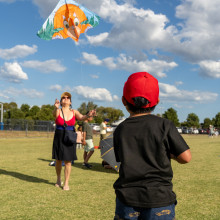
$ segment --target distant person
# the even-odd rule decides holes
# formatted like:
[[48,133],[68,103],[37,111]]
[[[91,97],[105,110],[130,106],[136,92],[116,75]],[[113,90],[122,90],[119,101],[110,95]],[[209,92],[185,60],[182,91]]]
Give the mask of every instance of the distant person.
[[209,125],[209,136],[213,138],[214,134],[215,134],[214,127],[213,125]]
[[76,134],[77,132],[77,136],[76,145],[77,149],[81,149],[82,147],[83,134],[82,130],[82,126],[80,125],[79,124]]
[[104,120],[100,125],[100,141],[106,137],[107,131],[107,126],[106,126],[109,121],[109,119],[104,119]]
[[[64,183],[63,190],[69,190],[69,181],[71,170],[71,161],[77,160],[76,151],[76,147],[75,145],[71,146],[67,146],[64,142],[64,118],[69,130],[74,130],[75,120],[86,120],[87,118],[96,114],[95,110],[90,111],[87,115],[83,115],[81,114],[76,110],[71,109],[71,94],[67,92],[65,92],[61,95],[61,99],[60,101],[56,99],[55,101],[53,115],[55,118],[56,127],[53,144],[52,159],[55,159],[56,161],[55,167],[57,176],[57,180],[55,186],[57,187],[61,187],[61,176],[62,162],[63,160],[65,164],[65,168],[64,173],[65,179]],[[61,110],[60,108],[61,105]]]
[[92,165],[88,163],[88,162],[93,154],[94,152],[93,136],[93,132],[92,127],[87,123],[93,120],[93,117],[88,117],[83,123],[82,129],[83,133],[83,139],[82,144],[84,145],[84,149],[83,160],[84,158],[83,166],[84,166],[89,169],[93,166]]
[[171,158],[182,164],[187,163],[191,160],[191,154],[188,146],[172,122],[167,119],[150,114],[159,102],[159,88],[157,79],[146,72],[139,72],[130,75],[124,86],[122,101],[126,109],[131,116],[118,125],[114,133],[114,149],[117,162],[121,162],[119,173],[119,177],[114,184],[116,196],[116,207],[114,220],[124,219],[128,220],[131,219],[154,220],[156,219],[171,220],[175,219],[175,205],[177,204],[172,182],[173,174],[171,164]]

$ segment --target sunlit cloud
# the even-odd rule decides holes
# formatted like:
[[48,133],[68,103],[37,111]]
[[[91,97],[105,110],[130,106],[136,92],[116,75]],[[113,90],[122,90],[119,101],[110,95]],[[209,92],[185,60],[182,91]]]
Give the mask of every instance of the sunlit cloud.
[[213,102],[217,100],[218,96],[218,94],[216,93],[212,93],[212,92],[193,90],[195,91],[180,90],[176,87],[173,85],[171,85],[163,83],[159,83],[160,91],[160,97],[161,101],[167,100],[165,101],[170,102],[185,102],[202,103]]
[[84,52],[82,54],[82,60],[79,60],[83,63],[86,63],[92,65],[100,66],[104,66],[111,70],[115,70],[117,69],[121,70],[125,70],[129,72],[133,72],[144,71],[151,73],[151,74],[161,78],[166,77],[166,73],[165,72],[170,70],[178,66],[175,62],[169,62],[162,60],[155,60],[157,59],[147,60],[149,59],[139,61],[134,59],[131,57],[124,55],[126,54],[121,54],[116,58],[112,57],[108,57],[101,60],[95,54],[91,54]]
[[63,66],[59,60],[52,59],[50,60],[43,61],[33,60],[29,61],[25,61],[22,63],[20,64],[24,67],[29,68],[36,69],[43,73],[64,72],[66,69],[67,68]]
[[32,54],[36,53],[37,51],[37,47],[38,46],[34,45],[32,47],[25,45],[16,45],[15,47],[8,49],[1,49],[0,47],[0,58],[7,60],[12,59],[23,58]]
[[199,72],[201,75],[212,78],[220,78],[220,60],[218,61],[204,60],[206,61],[201,61],[199,64],[200,67]]
[[24,80],[26,80],[28,79],[28,75],[23,71],[20,65],[16,62],[10,63],[6,62],[1,68],[0,66],[0,78],[1,78],[7,81],[14,83],[20,83]]

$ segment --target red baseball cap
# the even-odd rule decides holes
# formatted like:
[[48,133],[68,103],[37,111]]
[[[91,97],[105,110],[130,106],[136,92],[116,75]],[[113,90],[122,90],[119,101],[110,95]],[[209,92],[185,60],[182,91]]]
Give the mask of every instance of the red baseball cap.
[[146,106],[141,107],[144,108],[152,107],[158,104],[159,93],[159,89],[158,80],[148,73],[146,72],[138,72],[130,75],[125,83],[123,91],[123,95],[126,100],[131,104],[134,105],[134,103],[133,98],[138,97],[142,97],[148,100],[149,102]]

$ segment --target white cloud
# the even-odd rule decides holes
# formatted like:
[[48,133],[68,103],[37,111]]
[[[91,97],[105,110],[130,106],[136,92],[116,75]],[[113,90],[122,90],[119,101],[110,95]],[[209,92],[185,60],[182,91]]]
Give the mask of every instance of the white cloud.
[[43,61],[43,62],[35,60],[28,61],[24,61],[24,62],[20,64],[24,67],[36,69],[43,73],[58,72],[64,72],[66,69],[67,68],[63,66],[60,61],[55,59],[50,59],[52,60]]
[[200,91],[196,90],[192,91],[180,90],[175,87],[175,86],[163,83],[159,83],[160,93],[160,97],[161,101],[167,100],[165,101],[170,102],[185,102],[204,103],[216,101],[218,97],[218,95],[219,94],[210,92],[204,91]]
[[157,14],[153,11],[149,9],[140,9],[136,8],[130,4],[118,4],[114,1],[103,0],[98,2],[100,5],[98,12],[98,5],[96,9],[101,17],[113,25],[112,29],[108,32],[101,33],[96,36],[87,36],[89,42],[95,45],[109,47],[118,49],[131,50],[140,50],[161,49],[165,51],[174,53],[183,57],[190,62],[196,63],[202,60],[210,59],[215,60],[219,58],[220,50],[220,46],[219,42],[220,36],[220,21],[220,0],[213,0],[211,6],[209,1],[203,0],[183,0],[180,5],[176,8],[176,17],[180,19],[181,23],[177,24],[176,26],[172,25],[167,16],[162,14]]
[[161,60],[156,60],[156,59],[140,61],[136,60],[131,57],[128,57],[124,54],[120,54],[118,58],[109,57],[102,60],[98,59],[99,58],[95,55],[84,52],[82,54],[82,58],[81,62],[99,66],[105,66],[110,69],[113,70],[118,69],[125,70],[131,72],[146,71],[158,77],[165,77],[166,75],[164,72],[172,69],[179,65],[174,62],[168,62]]
[[41,98],[45,95],[44,94],[43,92],[40,92],[34,89],[17,89],[13,87],[11,87],[3,91],[8,97],[12,98],[17,97],[22,95],[22,96],[33,99]]
[[104,88],[93,88],[86,86],[77,86],[76,88],[75,86],[73,90],[72,88],[72,92],[76,93],[79,97],[80,98],[89,100],[100,101],[107,101],[111,102],[117,97],[112,97],[111,92]]
[[24,72],[23,71],[20,65],[16,62],[10,63],[6,62],[1,68],[0,66],[0,78],[4,79],[10,82],[17,83],[23,82],[21,81],[23,80],[27,80],[28,78],[27,74]]
[[40,17],[46,18],[50,15],[53,10],[58,2],[57,0],[33,0],[33,2],[37,7],[38,5],[40,15],[42,16]]
[[117,100],[116,101],[120,100],[120,99],[117,95],[113,95],[113,100]]
[[31,47],[30,47],[26,45],[16,45],[15,47],[8,49],[0,49],[0,58],[5,59],[7,60],[12,59],[22,58],[35,53],[37,52],[37,47],[38,46],[34,45]]
[[[87,36],[90,43],[97,45],[118,49],[122,49],[126,51],[131,50],[139,50],[144,51],[148,50],[161,49],[164,51],[174,53],[183,57],[190,62],[196,63],[202,60],[214,60],[219,59],[220,49],[219,38],[220,40],[220,12],[220,0],[212,0],[211,5],[209,1],[203,0],[182,0],[176,8],[176,17],[180,19],[180,23],[174,26],[165,14],[158,14],[149,9],[137,8],[134,5],[135,1],[128,0],[117,3],[116,0],[98,0],[94,1],[88,0],[81,0],[80,3],[96,13],[104,20],[108,23],[112,24],[112,29],[96,36]],[[46,17],[51,13],[57,2],[56,0],[32,0],[38,6],[42,16]]]
[[100,77],[97,75],[93,74],[89,75],[92,77],[90,78],[97,79]]
[[98,59],[98,57],[94,54],[90,54],[88,53],[84,52],[82,53],[84,61],[83,59],[82,63],[85,63],[95,65],[102,65],[102,61]]
[[200,69],[199,71],[201,75],[213,78],[220,78],[220,60],[218,61],[204,60],[206,61],[202,61],[199,63]]
[[62,90],[62,86],[57,84],[55,85],[50,86],[50,88],[49,89],[53,91],[61,91]]
[[184,83],[181,81],[176,81],[175,84],[177,86],[182,85]]
[[0,97],[4,99],[9,99],[10,97],[5,95],[4,92],[0,92]]
[[94,88],[86,86],[77,86],[73,88],[69,87],[71,86],[67,86],[61,87],[63,86],[57,84],[55,85],[50,86],[50,90],[57,91],[62,91],[60,90],[72,92],[78,95],[78,98],[81,99],[96,101],[106,101],[110,102],[114,101],[118,101],[119,99],[117,95],[113,95],[105,88]]

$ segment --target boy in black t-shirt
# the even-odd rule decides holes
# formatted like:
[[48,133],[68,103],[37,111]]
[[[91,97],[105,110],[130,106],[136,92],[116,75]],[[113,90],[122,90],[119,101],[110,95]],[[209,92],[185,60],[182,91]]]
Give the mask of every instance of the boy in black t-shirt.
[[157,79],[148,73],[144,72],[139,72],[131,75],[124,85],[122,101],[127,110],[131,115],[117,127],[114,133],[114,149],[117,162],[121,162],[119,173],[119,177],[114,184],[116,196],[116,201],[115,220],[120,219],[137,219],[152,220],[156,219],[171,220],[175,219],[175,212],[176,196],[172,189],[173,187],[172,182],[173,174],[170,160],[173,159],[180,163],[188,163],[191,159],[190,149],[171,121],[150,114],[159,102],[159,88]]

